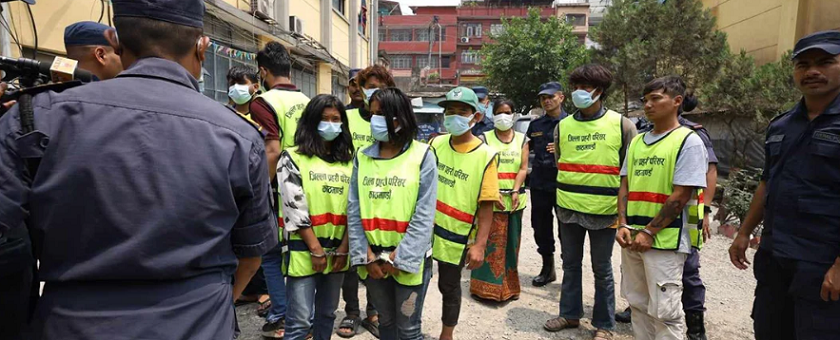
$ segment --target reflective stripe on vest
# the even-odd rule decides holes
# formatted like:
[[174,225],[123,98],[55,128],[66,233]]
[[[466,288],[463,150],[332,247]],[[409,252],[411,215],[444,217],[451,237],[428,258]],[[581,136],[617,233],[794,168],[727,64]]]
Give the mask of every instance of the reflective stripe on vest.
[[692,247],[699,249],[702,249],[703,243],[702,232],[704,215],[705,211],[704,210],[705,206],[704,201],[704,189],[698,189],[697,197],[692,197],[692,199],[688,201],[687,205],[688,209],[688,223],[689,231]]
[[522,192],[519,196],[519,203],[517,207],[512,207],[512,198],[510,192],[515,187],[515,180],[522,163],[522,149],[525,143],[525,135],[521,133],[514,131],[514,139],[509,143],[505,143],[500,140],[496,134],[496,129],[484,133],[487,144],[494,149],[498,151],[499,156],[498,173],[498,181],[500,190],[507,191],[501,195],[505,208],[504,210],[500,210],[494,206],[494,211],[519,211],[524,209],[527,205],[527,194]]
[[602,117],[591,121],[577,121],[573,116],[560,121],[559,126],[560,131],[559,142],[560,158],[558,164],[556,201],[559,206],[573,211],[597,215],[617,215],[617,197],[620,184],[620,150],[623,144],[622,127],[622,115],[608,109]]
[[450,143],[451,135],[443,135],[433,139],[431,144],[438,161],[438,183],[433,250],[433,257],[437,260],[456,265],[460,264],[469,240],[469,236],[474,226],[479,205],[478,199],[486,169],[497,155],[495,150],[483,143],[468,153],[460,153],[455,151]]
[[[314,233],[325,252],[333,251],[340,245],[344,237],[347,223],[347,203],[349,195],[349,184],[352,173],[352,163],[329,163],[318,157],[310,157],[297,153],[298,147],[292,147],[285,151],[300,171],[303,189],[308,207],[309,216]],[[283,271],[287,276],[296,277],[303,277],[317,274],[312,268],[311,258],[309,249],[298,232],[291,232],[286,243],[288,250],[283,266]],[[332,268],[332,259],[328,259],[328,266],[322,273],[326,273],[346,271],[348,267],[337,269]]]
[[349,129],[351,133],[353,145],[356,153],[361,153],[362,150],[373,144],[376,140],[372,137],[370,123],[361,116],[360,109],[353,109],[347,110],[348,121]]
[[[403,239],[416,207],[420,183],[420,172],[423,161],[429,151],[429,146],[412,140],[410,146],[400,155],[391,159],[374,159],[363,153],[357,153],[357,183],[362,224],[369,245],[375,253],[395,250]],[[422,265],[419,273],[400,272],[393,278],[400,284],[407,286],[416,286],[422,284],[423,272]],[[359,266],[358,275],[363,279],[368,278],[365,266]]]
[[298,122],[304,110],[310,99],[302,93],[297,91],[290,91],[274,89],[261,94],[256,98],[262,98],[271,108],[274,112],[279,127],[282,134],[281,141],[281,149],[286,149],[295,145],[294,138]]
[[[689,128],[679,127],[655,143],[648,145],[644,142],[644,134],[640,134],[634,138],[627,152],[627,170],[628,190],[627,223],[635,229],[644,229],[660,211],[666,201],[673,192],[673,185],[674,173],[677,159],[685,141],[689,135],[693,133]],[[688,226],[681,212],[676,219],[656,234],[652,248],[663,250],[675,250],[679,248],[680,236],[684,227],[696,228],[696,224]],[[690,199],[697,200],[699,193],[694,193]]]

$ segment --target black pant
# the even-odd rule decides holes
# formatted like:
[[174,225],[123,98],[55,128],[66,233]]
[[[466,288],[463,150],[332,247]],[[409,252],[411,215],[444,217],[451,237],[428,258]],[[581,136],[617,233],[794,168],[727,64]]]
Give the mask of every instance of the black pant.
[[442,297],[442,322],[444,326],[453,327],[457,325],[459,319],[461,304],[461,296],[462,292],[461,285],[461,272],[464,265],[455,265],[439,261],[438,262],[439,280],[438,284]]
[[[359,283],[360,279],[355,271],[353,271],[345,274],[342,285],[342,295],[345,302],[345,314],[349,317],[359,317],[361,312],[360,309],[360,304],[358,296]],[[369,318],[378,314],[375,308],[371,302],[370,290],[367,290],[367,294],[366,317]]]
[[824,276],[832,264],[821,264],[776,257],[771,251],[760,249],[756,253],[754,260],[754,272],[757,282],[752,315],[756,340],[836,340],[840,338],[840,301],[822,301],[819,295]]
[[556,198],[556,191],[538,190],[532,188],[530,193],[531,199],[531,223],[534,230],[534,237],[537,244],[537,250],[540,255],[553,255],[555,251],[554,226],[554,210]]
[[15,340],[23,338],[25,329],[29,322],[31,313],[34,266],[30,266],[25,269],[16,272],[8,273],[2,273],[0,277],[0,339],[5,340]]

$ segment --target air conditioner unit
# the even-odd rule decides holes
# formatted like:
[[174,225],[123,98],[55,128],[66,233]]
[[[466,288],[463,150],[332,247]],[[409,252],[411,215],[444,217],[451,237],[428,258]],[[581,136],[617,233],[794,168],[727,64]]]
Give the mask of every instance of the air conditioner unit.
[[251,0],[251,12],[257,17],[263,20],[268,21],[274,21],[275,7],[275,0]]
[[461,40],[459,40],[463,43],[469,43],[470,39],[469,37],[461,37]]
[[289,30],[295,33],[300,34],[304,34],[303,20],[296,16],[290,16],[289,19]]

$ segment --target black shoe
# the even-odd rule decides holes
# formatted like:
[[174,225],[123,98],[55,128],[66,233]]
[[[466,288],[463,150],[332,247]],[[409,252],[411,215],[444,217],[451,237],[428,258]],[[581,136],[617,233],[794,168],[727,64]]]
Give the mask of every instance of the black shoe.
[[285,332],[284,333],[285,325],[285,319],[280,319],[272,323],[267,323],[263,326],[261,331],[263,337],[268,338],[279,339],[283,339]]
[[622,323],[630,323],[631,321],[631,311],[630,307],[628,307],[622,312],[616,313],[615,316],[615,321]]
[[541,287],[546,285],[552,282],[556,281],[556,276],[554,259],[553,255],[542,255],[543,265],[540,274],[532,280],[532,285],[536,287]]
[[707,340],[704,323],[704,316],[703,312],[686,312],[687,339],[690,340]]

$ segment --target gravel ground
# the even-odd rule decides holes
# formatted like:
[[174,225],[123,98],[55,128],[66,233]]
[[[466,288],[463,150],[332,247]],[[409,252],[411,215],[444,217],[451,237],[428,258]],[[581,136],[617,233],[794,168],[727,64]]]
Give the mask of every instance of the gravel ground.
[[[469,271],[464,270],[462,278],[463,301],[459,325],[455,334],[457,339],[591,339],[594,328],[589,324],[594,298],[594,279],[592,275],[588,249],[584,252],[583,287],[585,315],[580,328],[553,333],[543,331],[543,322],[557,315],[560,292],[560,280],[545,287],[537,288],[531,286],[530,282],[540,271],[541,261],[536,249],[530,224],[530,207],[525,213],[519,268],[520,278],[523,285],[520,300],[499,304],[488,304],[475,301],[469,296]],[[727,251],[731,241],[721,235],[714,235],[701,252],[701,274],[707,288],[706,299],[706,322],[708,339],[733,340],[753,338],[752,321],[750,317],[755,281],[751,270],[741,271],[733,267],[729,261]],[[423,319],[423,331],[426,339],[436,339],[440,331],[441,296],[437,288],[437,277],[435,272],[426,298]],[[260,339],[260,329],[264,321],[256,315],[254,304],[238,308],[238,317],[242,331],[241,339]],[[616,244],[613,255],[617,300],[616,310],[622,310],[628,305],[620,295],[620,248]],[[618,323],[615,339],[633,339],[631,325]],[[353,339],[365,340],[376,339],[360,327],[361,333]],[[337,312],[336,327],[344,315],[342,301]],[[562,277],[559,252],[557,256],[558,280]],[[364,285],[359,292],[363,307],[365,302]],[[748,250],[748,257],[752,258],[755,250]],[[718,230],[715,222],[711,230]],[[332,339],[341,339],[336,334]]]

